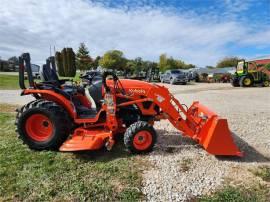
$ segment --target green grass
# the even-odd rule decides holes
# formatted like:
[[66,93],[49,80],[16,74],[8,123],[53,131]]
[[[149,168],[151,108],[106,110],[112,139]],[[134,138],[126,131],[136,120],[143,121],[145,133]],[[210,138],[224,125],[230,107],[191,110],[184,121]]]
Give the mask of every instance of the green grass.
[[79,76],[80,78],[80,73],[77,72],[75,76],[73,77],[58,77],[61,79],[70,79],[74,81],[79,81],[80,80]]
[[253,186],[249,188],[241,187],[236,187],[228,186],[218,191],[214,194],[210,196],[205,196],[199,199],[198,200],[198,201],[203,202],[268,202],[270,197],[268,188],[264,185],[263,185],[257,184],[259,185],[253,185]]
[[66,153],[47,151],[38,152],[31,150],[18,139],[15,133],[14,119],[15,115],[12,108],[13,107],[0,105],[1,109],[0,117],[0,201],[9,200],[49,201],[53,200],[60,201],[86,201],[90,200],[95,201],[136,201],[142,199],[142,194],[140,190],[141,179],[140,170],[145,162],[138,157],[127,154],[120,143],[116,145],[112,152],[97,151],[99,152]]
[[0,73],[0,90],[4,90],[19,89],[19,85],[18,76],[12,75],[1,75]]
[[[4,75],[0,73],[0,90],[13,90],[20,89],[19,84],[19,80],[17,75]],[[78,81],[81,79],[79,78],[80,74],[78,72],[73,79],[73,77],[60,77],[60,79],[72,79],[74,81]],[[28,82],[26,79],[25,81],[26,87],[28,83]],[[34,81],[38,82],[41,80],[36,80]]]

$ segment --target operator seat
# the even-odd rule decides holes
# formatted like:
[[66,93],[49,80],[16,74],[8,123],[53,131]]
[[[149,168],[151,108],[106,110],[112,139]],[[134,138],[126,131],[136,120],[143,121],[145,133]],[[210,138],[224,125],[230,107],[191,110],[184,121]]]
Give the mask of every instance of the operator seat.
[[59,87],[64,84],[67,80],[60,80],[56,72],[54,71],[56,70],[51,69],[48,65],[44,64],[41,69],[40,74],[42,82],[45,84],[47,83],[48,84],[57,85],[55,86]]
[[89,88],[88,88],[90,96],[91,96],[95,103],[97,111],[101,108],[102,103],[101,102],[103,98],[102,95],[102,80],[98,80],[96,81],[95,81],[91,84]]
[[41,84],[53,86],[58,90],[63,91],[68,94],[71,95],[72,95],[77,92],[84,95],[85,93],[85,91],[83,87],[71,85],[66,85],[65,82],[70,80],[66,79],[62,79],[60,80],[57,74],[54,69],[50,68],[51,67],[45,64],[42,67],[40,74],[42,80]]
[[41,83],[52,85],[56,87],[54,90],[59,93],[72,100],[78,114],[78,117],[83,118],[91,118],[95,117],[97,113],[100,109],[101,108],[102,92],[102,81],[101,79],[94,82],[92,84],[89,88],[89,94],[92,98],[93,100],[89,100],[90,102],[94,100],[95,104],[96,108],[95,109],[91,107],[90,109],[86,107],[74,96],[73,95],[77,93],[84,94],[82,95],[87,95],[84,88],[80,86],[68,85],[64,85],[66,80],[60,80],[57,74],[54,69],[50,68],[50,66],[44,64],[41,73],[41,77],[43,78],[44,82]]
[[42,81],[48,81],[50,77],[50,72],[48,68],[47,68],[45,64],[41,67],[40,76]]

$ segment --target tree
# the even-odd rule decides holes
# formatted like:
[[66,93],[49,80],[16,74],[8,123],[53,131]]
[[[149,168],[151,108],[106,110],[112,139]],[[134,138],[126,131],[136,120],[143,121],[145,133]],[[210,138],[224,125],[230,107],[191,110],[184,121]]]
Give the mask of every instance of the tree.
[[134,73],[136,69],[136,65],[134,60],[127,60],[127,61],[124,74],[126,76],[128,74],[133,74]]
[[118,50],[109,50],[111,51],[107,51],[104,55],[99,61],[99,65],[104,68],[108,69],[117,70],[124,70],[124,69],[126,65],[127,61],[122,52]]
[[183,61],[181,60],[175,59],[172,57],[167,58],[166,54],[161,54],[159,59],[159,63],[158,66],[161,72],[163,72],[169,69],[186,69],[195,68],[195,65],[191,64],[187,64]]
[[216,67],[212,66],[208,65],[208,66],[205,67],[209,69],[214,69]]
[[181,65],[180,62],[176,61],[173,57],[171,57],[167,59],[166,69],[179,69]]
[[197,67],[196,66],[192,64],[187,64],[185,68],[185,69],[189,69]]
[[239,60],[239,58],[237,57],[226,57],[222,59],[217,63],[216,67],[219,68],[232,67],[236,67]]
[[167,63],[167,58],[166,54],[161,54],[159,58],[159,61],[158,66],[161,72],[165,72],[166,71]]
[[149,71],[150,70],[158,67],[158,64],[156,62],[148,61],[143,61],[143,69],[141,70],[145,71]]
[[157,72],[158,66],[159,65],[155,62],[147,61],[144,62],[144,66],[143,70],[146,72],[146,76],[149,80],[149,82],[152,78],[151,77],[154,72]]
[[99,56],[98,55],[92,63],[91,63],[90,67],[94,69],[98,69],[97,68],[99,65],[99,60],[102,58]]
[[269,63],[265,65],[265,68],[270,71],[270,63]]
[[8,59],[8,65],[9,71],[15,71],[16,70],[16,66],[19,65],[19,59],[15,56],[11,57]]
[[12,58],[11,56],[8,60],[8,62],[15,64],[13,65],[18,65],[19,64],[19,60],[18,57],[14,56]]
[[135,69],[134,68],[136,76],[139,76],[141,71],[143,70],[144,66],[144,62],[141,57],[138,57],[134,59]]
[[84,43],[80,43],[79,48],[76,54],[76,65],[79,70],[84,71],[90,69],[91,64],[93,61],[89,54],[89,53],[88,49]]

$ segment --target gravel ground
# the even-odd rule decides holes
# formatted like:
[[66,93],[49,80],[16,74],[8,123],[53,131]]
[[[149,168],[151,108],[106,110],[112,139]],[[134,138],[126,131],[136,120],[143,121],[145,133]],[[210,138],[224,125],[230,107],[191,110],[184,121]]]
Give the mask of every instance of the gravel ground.
[[0,90],[0,103],[4,103],[16,105],[23,105],[33,100],[35,99],[30,95],[22,96],[20,96],[21,90]]
[[[261,165],[270,165],[270,140],[269,136],[270,126],[270,88],[234,88],[227,84],[205,84],[177,85],[161,84],[168,87],[180,102],[190,105],[194,101],[199,101],[223,117],[227,118],[235,140],[240,149],[245,152],[245,158],[217,158],[208,154],[191,140],[187,138],[183,138],[180,134],[169,122],[165,121],[157,122],[155,125],[159,136],[157,146],[152,153],[143,157],[150,162],[151,166],[143,173],[143,191],[148,201],[186,201],[201,195],[209,194],[221,187],[227,182],[234,184],[245,184],[246,181],[251,182],[261,180],[248,171],[251,168],[255,168]],[[30,96],[19,97],[20,90],[0,90],[0,102],[5,103],[22,105],[34,99]]]
[[[180,93],[184,94],[187,93],[194,92],[198,92],[208,90],[222,89],[226,89],[231,88],[227,85],[219,84],[212,84],[203,83],[199,84],[194,84],[182,86],[178,86],[176,85],[171,88],[171,85],[167,84],[161,84],[170,88],[171,92],[175,94]],[[33,100],[33,97],[30,95],[24,96],[20,96],[21,90],[0,90],[0,103],[5,103],[12,104],[23,105],[27,103],[32,100]]]
[[193,199],[197,196],[210,194],[222,186],[229,180],[232,185],[240,184],[244,184],[248,181],[257,180],[261,180],[248,171],[251,168],[255,168],[261,165],[270,165],[270,140],[269,135],[270,127],[269,123],[270,117],[270,88],[233,88],[228,84],[202,84],[191,86],[168,86],[178,99],[183,103],[191,104],[193,100],[198,100],[202,103],[218,113],[221,116],[227,118],[235,140],[240,149],[245,152],[245,157],[241,159],[237,158],[217,158],[207,153],[189,139],[181,137],[178,131],[172,127],[168,121],[162,121],[155,125],[159,135],[157,148],[149,155],[145,157],[153,166],[144,173],[143,191],[146,196],[148,201],[185,201]]

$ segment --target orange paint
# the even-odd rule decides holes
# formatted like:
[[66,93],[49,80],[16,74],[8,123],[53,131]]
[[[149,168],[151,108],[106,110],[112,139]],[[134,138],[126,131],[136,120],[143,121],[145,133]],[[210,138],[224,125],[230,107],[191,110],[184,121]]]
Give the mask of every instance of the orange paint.
[[49,118],[46,116],[42,114],[34,114],[27,118],[25,125],[25,129],[29,137],[34,140],[40,142],[48,140],[52,135],[53,133],[53,125]]
[[152,137],[151,133],[145,130],[143,131],[141,131],[137,133],[134,137],[133,142],[134,147],[138,150],[141,150],[142,151],[146,149],[151,145],[153,140],[152,141]]
[[[115,89],[113,80],[107,80],[107,84],[111,90],[110,94],[103,92],[104,100],[111,100],[108,103],[104,102],[100,110],[94,118],[79,118],[71,101],[51,90],[25,89],[22,94],[38,94],[44,99],[53,101],[64,107],[67,111],[77,127],[71,137],[61,146],[60,151],[68,151],[89,150],[100,149],[109,139],[109,144],[113,144],[113,134],[122,133],[127,129],[122,126],[121,118],[116,116],[117,111],[122,107],[132,105],[136,105],[142,116],[149,116],[154,119],[149,120],[151,124],[162,119],[166,119],[185,136],[192,138],[202,146],[209,153],[215,155],[243,156],[235,144],[228,126],[227,120],[220,118],[217,114],[198,102],[195,102],[187,109],[170,93],[166,87],[135,80],[121,79],[120,81],[126,92],[125,96]],[[146,131],[142,131],[134,136],[133,144],[136,149],[143,150],[148,147],[152,142],[151,134]],[[84,106],[90,108],[91,104],[84,95],[76,95]],[[116,104],[120,98],[126,100]],[[105,118],[101,119],[101,114],[106,114]],[[145,102],[150,105],[145,106]]]
[[70,151],[89,150],[95,150],[99,149],[104,146],[105,142],[111,138],[112,137],[112,133],[110,131],[102,129],[89,129],[89,130],[81,128],[77,128],[74,132],[71,138],[64,142],[64,144],[60,147],[59,151]]

